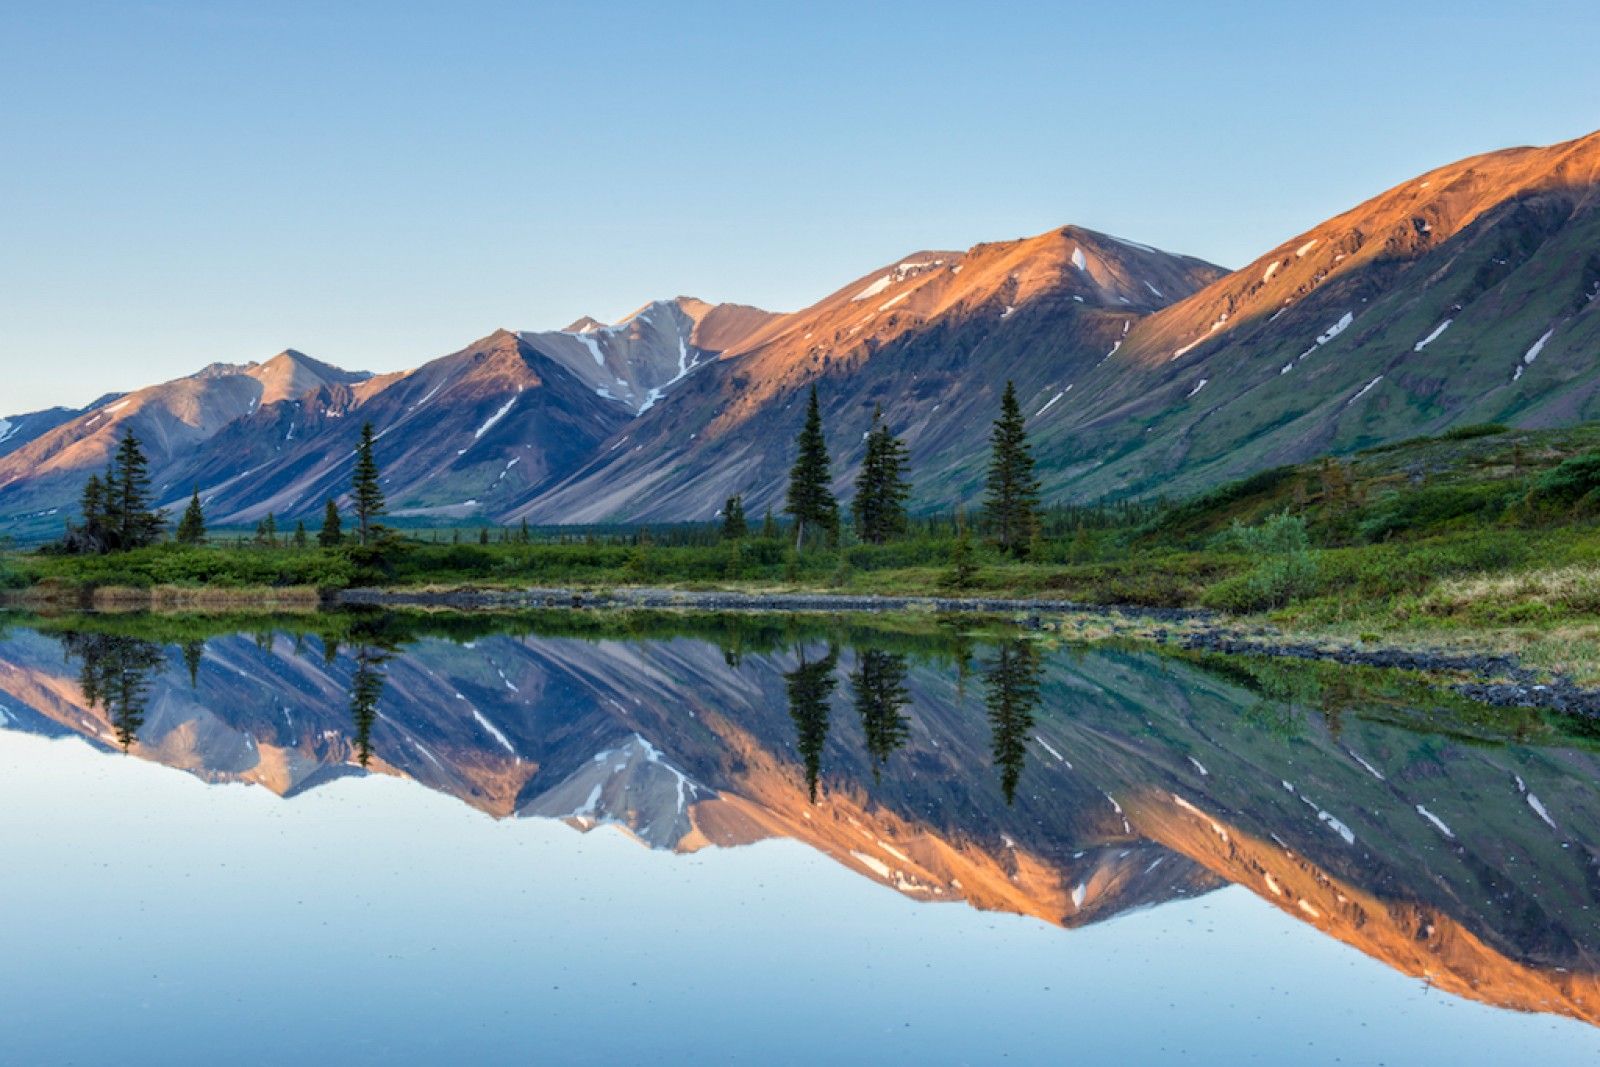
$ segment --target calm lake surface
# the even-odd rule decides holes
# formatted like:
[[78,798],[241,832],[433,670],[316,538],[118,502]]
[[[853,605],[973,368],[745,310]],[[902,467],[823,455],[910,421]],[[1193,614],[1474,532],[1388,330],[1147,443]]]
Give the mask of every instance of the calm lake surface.
[[483,1062],[1390,1063],[1600,1063],[1600,732],[1590,723],[1531,712],[1492,711],[1376,673],[1042,642],[1006,632],[833,620],[573,614],[504,619],[360,615],[224,624],[132,617],[18,620],[0,630],[0,839],[8,920],[0,930],[0,1062]]

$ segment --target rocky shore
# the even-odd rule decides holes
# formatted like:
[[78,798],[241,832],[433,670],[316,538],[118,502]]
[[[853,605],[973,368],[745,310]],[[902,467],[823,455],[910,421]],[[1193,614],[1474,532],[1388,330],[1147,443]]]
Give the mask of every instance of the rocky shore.
[[897,596],[808,593],[749,593],[643,588],[598,591],[555,588],[513,590],[406,590],[350,589],[333,595],[336,605],[350,607],[416,607],[463,611],[551,609],[616,609],[767,612],[885,613],[910,611],[1010,615],[1029,628],[1071,632],[1061,621],[1066,616],[1104,620],[1113,636],[1147,640],[1192,651],[1335,662],[1356,666],[1421,672],[1456,680],[1447,683],[1455,693],[1492,706],[1547,709],[1572,714],[1600,717],[1600,688],[1584,687],[1562,677],[1546,677],[1522,666],[1515,655],[1426,648],[1364,647],[1286,639],[1270,626],[1240,627],[1209,611],[1084,604],[1072,601],[1010,598]]

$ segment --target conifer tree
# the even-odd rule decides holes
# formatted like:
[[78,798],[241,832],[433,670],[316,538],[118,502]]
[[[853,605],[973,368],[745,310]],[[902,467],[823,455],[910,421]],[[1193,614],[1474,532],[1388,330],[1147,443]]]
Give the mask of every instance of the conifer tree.
[[261,527],[262,538],[265,544],[270,547],[277,547],[277,527],[275,514],[270,512],[262,522]]
[[159,535],[162,524],[161,516],[151,510],[150,499],[151,485],[147,459],[136,437],[129,428],[121,440],[113,462],[113,470],[106,508],[108,524],[116,547],[125,550],[141,547],[153,543]]
[[1021,411],[1012,382],[1008,381],[1002,399],[1002,411],[991,432],[992,454],[989,468],[985,504],[988,522],[1000,548],[1018,559],[1026,557],[1038,525],[1039,485]]
[[296,523],[296,527],[293,536],[293,544],[296,549],[303,549],[307,547],[309,540],[306,528],[302,519]]
[[830,463],[825,441],[816,386],[812,384],[805,423],[797,441],[799,455],[791,471],[786,509],[796,520],[795,548],[802,548],[808,534],[819,533],[835,538],[838,531],[838,505],[831,491]]
[[748,528],[741,494],[728,497],[724,508],[723,537],[728,540],[738,540],[748,536]]
[[866,451],[857,482],[857,489],[853,504],[857,535],[866,543],[882,544],[904,534],[907,528],[906,501],[910,493],[905,474],[908,464],[908,452],[905,445],[890,431],[880,408],[874,410],[872,426],[867,436]]
[[81,499],[81,526],[75,531],[69,529],[67,543],[69,551],[89,553],[103,553],[109,546],[106,500],[107,496],[105,482],[97,475],[91,475],[84,487]]
[[357,518],[359,543],[363,546],[369,545],[372,539],[374,521],[383,515],[386,509],[385,499],[380,482],[380,472],[374,456],[375,437],[371,421],[363,424],[353,479],[351,499]]
[[953,545],[950,557],[950,571],[946,579],[946,584],[955,589],[964,589],[971,585],[977,573],[977,565],[968,527],[965,521],[959,521],[956,540]]
[[318,537],[319,547],[328,548],[338,547],[342,542],[342,524],[339,511],[334,500],[330,498],[326,502],[323,521]]
[[531,533],[527,518],[521,520],[518,538],[520,544],[526,545],[531,543]]
[[779,529],[770,506],[766,510],[762,526],[761,536],[767,540],[776,540],[779,536]]
[[203,508],[196,488],[176,530],[176,539],[180,544],[195,546],[204,543],[206,536],[206,531]]

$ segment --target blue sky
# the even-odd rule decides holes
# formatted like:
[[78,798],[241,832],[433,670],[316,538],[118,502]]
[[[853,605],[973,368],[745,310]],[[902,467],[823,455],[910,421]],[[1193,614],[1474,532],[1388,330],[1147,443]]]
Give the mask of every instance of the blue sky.
[[906,252],[1015,237],[1073,222],[1233,266],[1393,183],[1458,157],[1507,145],[1559,141],[1600,128],[1600,65],[1592,61],[1600,10],[1591,3],[1096,4],[410,3],[0,3],[0,413],[73,402],[189,372],[208,362],[260,360],[290,345],[340,365],[380,370],[417,365],[498,328],[555,328],[583,313],[610,320],[651,299],[678,293],[794,309]]

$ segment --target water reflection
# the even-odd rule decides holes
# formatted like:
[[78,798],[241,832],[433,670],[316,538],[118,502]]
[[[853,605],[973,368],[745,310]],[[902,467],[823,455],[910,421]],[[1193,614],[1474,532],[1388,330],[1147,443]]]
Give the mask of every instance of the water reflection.
[[582,829],[615,824],[653,847],[688,851],[779,836],[798,839],[911,898],[1017,912],[1072,927],[1237,883],[1290,914],[1404,972],[1485,1002],[1600,1021],[1600,833],[1595,724],[1526,711],[1491,711],[1372,672],[1111,649],[1056,647],[1017,633],[985,638],[925,621],[905,630],[818,619],[740,619],[566,614],[491,621],[456,617],[326,616],[198,638],[194,620],[39,619],[0,637],[0,699],[8,728],[82,736],[218,781],[251,781],[288,796],[349,773],[400,774],[498,817],[561,818]]

